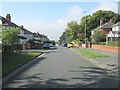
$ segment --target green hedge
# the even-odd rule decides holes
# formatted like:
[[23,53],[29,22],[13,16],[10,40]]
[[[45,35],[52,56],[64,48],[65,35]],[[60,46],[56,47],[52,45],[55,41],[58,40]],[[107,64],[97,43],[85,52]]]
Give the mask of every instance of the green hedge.
[[107,41],[107,46],[120,46],[120,41],[109,41],[108,43]]
[[108,41],[106,45],[106,42],[102,42],[98,43],[101,45],[112,46],[120,46],[120,41]]
[[22,45],[2,45],[2,53],[4,54],[9,53],[7,54],[14,52],[14,51],[18,51],[22,50]]
[[81,42],[78,40],[74,40],[73,41],[75,44],[79,44]]

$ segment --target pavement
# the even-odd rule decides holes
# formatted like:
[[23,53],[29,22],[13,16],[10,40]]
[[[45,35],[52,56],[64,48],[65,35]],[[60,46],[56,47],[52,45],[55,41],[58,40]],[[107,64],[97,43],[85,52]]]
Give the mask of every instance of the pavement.
[[3,85],[3,88],[118,88],[118,80],[112,78],[105,74],[104,70],[99,67],[93,63],[90,62],[81,56],[77,54],[70,49],[63,47],[57,47],[57,48],[49,50],[41,56],[38,57],[32,61],[27,64],[27,66],[20,70],[9,78],[6,81]]
[[[83,58],[85,58],[93,63],[99,67],[103,69],[105,69],[105,70],[109,76],[113,77],[114,78],[118,79],[118,72],[119,66],[118,68],[119,64],[118,66],[119,62],[118,64],[119,57],[120,58],[118,54],[114,53],[101,50],[98,50],[90,48],[85,48],[87,49],[95,52],[104,54],[108,56],[109,57],[105,57],[99,58],[89,59],[85,57]],[[83,47],[78,47],[81,49],[86,49]]]

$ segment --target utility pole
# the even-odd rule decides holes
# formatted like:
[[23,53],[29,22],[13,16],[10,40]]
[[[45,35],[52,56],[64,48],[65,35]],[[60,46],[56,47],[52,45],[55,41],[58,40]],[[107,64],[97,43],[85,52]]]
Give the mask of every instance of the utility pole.
[[68,43],[68,35],[66,30],[66,41],[65,39],[66,43]]
[[[84,31],[85,35],[85,50],[86,48],[86,43],[87,45],[86,38],[86,15],[85,17],[85,33]],[[82,11],[85,13],[86,13],[86,11]]]

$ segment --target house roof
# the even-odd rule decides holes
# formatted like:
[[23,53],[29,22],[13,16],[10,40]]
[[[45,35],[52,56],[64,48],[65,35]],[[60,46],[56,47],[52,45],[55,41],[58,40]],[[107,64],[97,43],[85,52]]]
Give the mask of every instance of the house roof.
[[7,24],[9,26],[14,27],[18,27],[18,25],[14,24],[16,23],[11,22],[4,18],[5,17],[0,16],[1,21],[2,19],[2,24]]
[[114,23],[106,22],[106,23],[101,26],[100,26],[94,29],[103,29],[108,28],[112,28],[112,25],[114,25]]
[[115,24],[108,22],[104,24],[99,28],[113,28],[111,26]]
[[113,25],[112,26],[112,27],[119,26],[120,26],[120,22],[117,23]]
[[14,23],[9,21],[5,18],[1,16],[0,15],[0,20],[2,20],[2,24],[7,24],[9,26],[14,27],[18,27],[22,29],[23,31],[24,29],[24,33],[27,34],[34,34],[32,32],[26,29],[21,27]]
[[44,36],[38,33],[33,33],[34,37],[39,38],[37,37],[42,37]]
[[24,30],[24,34],[34,34],[32,32],[24,28],[21,29]]

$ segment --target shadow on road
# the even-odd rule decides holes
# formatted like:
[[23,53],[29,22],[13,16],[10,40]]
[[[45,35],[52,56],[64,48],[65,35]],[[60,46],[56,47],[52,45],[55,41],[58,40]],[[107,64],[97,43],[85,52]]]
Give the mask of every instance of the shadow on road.
[[[81,77],[77,77],[75,76],[69,79],[63,78],[47,79],[49,78],[43,79],[41,78],[42,74],[42,73],[35,74],[31,76],[21,76],[16,80],[12,82],[16,84],[19,83],[19,87],[17,88],[118,88],[118,81],[107,77],[104,74],[103,69],[98,68],[84,67],[80,67],[80,70],[82,69],[82,71],[74,71],[70,71],[70,73],[76,73],[80,74],[78,73],[82,72],[84,76],[83,77],[79,76]],[[82,80],[83,83],[72,83],[72,84],[68,82],[72,82],[76,80],[78,80],[76,81]],[[24,84],[23,82],[24,80]]]
[[[71,79],[79,79],[85,82],[88,82],[82,86],[88,88],[93,88],[91,87],[96,88],[118,88],[118,80],[111,78],[107,76],[106,75],[104,71],[104,69],[97,68],[91,67],[81,67],[79,68],[83,71],[69,71],[74,73],[77,72],[82,72],[84,75],[84,77],[74,77]],[[79,85],[80,84],[76,84],[75,87],[78,87]]]
[[[13,83],[18,83],[11,80],[15,79],[16,77],[17,78],[17,79],[17,80],[21,80],[26,78],[21,78],[22,77],[20,76],[20,78],[18,78],[17,77],[19,77],[20,74],[21,76],[23,73],[24,72],[35,66],[40,63],[40,62],[46,58],[48,57],[38,57],[40,58],[35,58],[37,59],[33,61],[35,62],[29,63],[29,65],[25,64],[26,65],[24,69],[21,70],[14,75],[6,81],[7,82],[2,83],[2,87],[6,86],[7,84],[12,82]],[[37,77],[34,76],[30,77],[28,76],[27,75],[26,79],[35,78]],[[39,75],[40,75],[40,74],[39,73]],[[22,82],[21,81],[21,83],[22,83]]]

